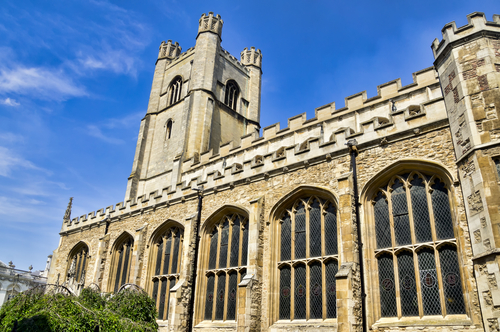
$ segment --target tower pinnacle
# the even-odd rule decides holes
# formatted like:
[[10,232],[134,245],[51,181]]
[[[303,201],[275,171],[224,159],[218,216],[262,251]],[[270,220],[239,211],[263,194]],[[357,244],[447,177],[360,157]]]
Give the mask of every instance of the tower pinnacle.
[[220,38],[222,33],[223,21],[218,13],[215,17],[213,13],[214,12],[209,12],[208,15],[204,14],[202,14],[201,19],[200,17],[199,24],[198,35],[203,32],[209,32],[216,33]]

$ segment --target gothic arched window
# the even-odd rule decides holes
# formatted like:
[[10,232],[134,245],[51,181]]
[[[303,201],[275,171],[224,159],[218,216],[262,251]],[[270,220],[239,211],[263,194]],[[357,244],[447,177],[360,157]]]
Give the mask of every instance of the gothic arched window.
[[165,127],[166,132],[165,133],[165,139],[167,140],[171,138],[172,129],[173,121],[170,119],[169,119],[166,124]]
[[231,80],[227,82],[226,86],[224,104],[228,106],[230,108],[236,111],[237,109],[237,103],[240,90],[237,84],[234,80]]
[[465,309],[456,240],[453,227],[450,194],[448,187],[439,177],[416,172],[412,172],[395,176],[383,186],[378,189],[372,198],[375,225],[376,245],[375,256],[378,263],[378,278],[380,297],[381,317],[392,317],[461,314],[465,314]]
[[157,319],[164,320],[168,319],[169,303],[169,296],[170,290],[176,283],[179,277],[182,252],[183,234],[183,230],[175,227],[172,227],[157,236],[152,247],[152,252],[154,268],[152,275],[152,297],[156,304],[158,314]]
[[76,283],[84,283],[85,279],[86,272],[88,264],[89,252],[88,246],[85,243],[81,242],[74,247],[71,251],[68,258],[68,266],[66,275],[66,279]]
[[314,196],[312,197],[301,197],[285,208],[279,221],[278,229],[279,239],[278,271],[279,307],[279,319],[284,320],[336,318],[336,280],[335,276],[338,270],[337,217],[337,207],[331,202]]
[[207,245],[209,249],[208,256],[208,266],[206,274],[206,290],[204,320],[221,321],[236,320],[237,306],[237,286],[246,274],[246,270],[248,250],[248,237],[247,218],[239,214],[227,214],[220,219],[213,227],[209,233]]
[[167,102],[168,100],[168,106],[169,106],[175,103],[180,100],[181,96],[182,88],[182,79],[180,76],[176,76],[171,82],[168,89],[168,97]]
[[110,285],[109,289],[111,289],[116,293],[122,285],[129,282],[130,272],[134,242],[133,237],[125,233],[117,240],[115,244],[113,249],[112,270],[113,272],[110,277]]

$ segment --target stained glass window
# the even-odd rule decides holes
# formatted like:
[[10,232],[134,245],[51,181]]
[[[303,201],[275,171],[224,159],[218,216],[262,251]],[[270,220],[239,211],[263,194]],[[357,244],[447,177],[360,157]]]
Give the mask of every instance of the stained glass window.
[[152,297],[156,304],[158,313],[158,319],[163,320],[168,320],[169,302],[169,294],[170,290],[176,283],[180,266],[180,252],[182,247],[183,235],[183,230],[175,227],[169,228],[156,236],[155,244],[152,248],[152,254],[156,263],[154,267],[152,279],[153,280]]
[[[247,263],[248,245],[248,235],[247,218],[237,214],[230,214],[224,216],[216,222],[206,242],[209,248],[208,258],[209,256],[208,269],[215,273],[215,276],[211,273],[207,275],[207,292],[206,299],[205,320],[236,320],[237,306],[238,285],[241,281],[245,274],[245,267]],[[228,262],[231,270],[227,272]]]
[[[380,300],[380,313],[382,317],[461,314],[465,313],[464,296],[461,285],[461,277],[454,233],[448,187],[442,179],[431,174],[423,174],[419,172],[394,177],[374,193],[373,200],[375,228],[377,247],[378,277]],[[399,297],[395,296],[399,289]],[[440,291],[440,284],[444,288]],[[441,270],[436,269],[439,265]]]
[[[338,270],[337,219],[337,210],[335,205],[327,199],[314,197],[301,197],[289,203],[286,207],[279,220],[279,256],[278,268],[279,294],[277,298],[279,303],[279,312],[278,319],[285,320],[313,319],[318,320],[336,318],[336,280],[335,276]],[[309,261],[309,257],[316,257],[314,262]]]

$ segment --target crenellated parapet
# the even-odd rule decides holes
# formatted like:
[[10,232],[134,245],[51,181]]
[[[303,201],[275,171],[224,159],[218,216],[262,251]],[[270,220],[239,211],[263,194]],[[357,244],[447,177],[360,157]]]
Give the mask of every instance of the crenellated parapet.
[[223,24],[223,20],[222,20],[220,15],[218,13],[215,17],[213,13],[214,12],[209,12],[208,15],[204,14],[203,13],[199,21],[198,35],[199,34],[203,32],[209,32],[216,33],[221,38]]
[[178,42],[173,43],[171,42],[173,41],[169,40],[167,42],[163,41],[162,42],[159,48],[159,52],[158,59],[162,58],[173,59],[180,55],[181,53],[182,48],[179,46]]
[[261,49],[256,49],[252,46],[250,49],[244,48],[244,49],[241,53],[241,63],[246,66],[251,66],[249,65],[255,66],[261,68],[262,60],[262,54],[260,50]]
[[[440,42],[436,37],[431,46],[436,60],[450,46],[457,43],[470,41],[473,35],[480,34],[482,35],[490,33],[496,34],[500,34],[500,15],[496,14],[493,15],[493,21],[488,21],[486,18],[484,13],[480,12],[475,12],[467,15],[468,24],[458,28],[457,29],[455,21],[448,23],[443,27],[442,32],[443,39]],[[467,39],[463,38],[467,37]]]

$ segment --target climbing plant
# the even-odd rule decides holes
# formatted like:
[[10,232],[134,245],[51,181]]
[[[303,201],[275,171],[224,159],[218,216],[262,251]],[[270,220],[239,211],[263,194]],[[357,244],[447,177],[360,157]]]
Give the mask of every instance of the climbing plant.
[[102,294],[95,290],[86,288],[81,291],[79,296],[75,296],[57,287],[50,289],[38,287],[20,294],[10,300],[0,308],[0,332],[23,331],[36,331],[40,332],[53,331],[157,331],[158,327],[155,319],[156,315],[156,309],[155,304],[149,296],[144,291],[137,289],[124,289],[116,294]]

